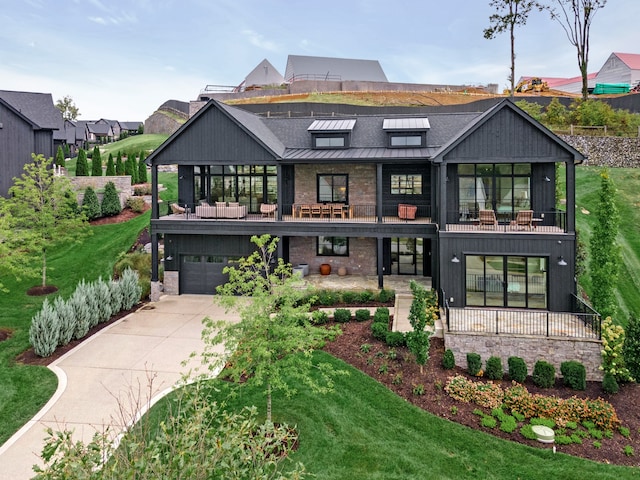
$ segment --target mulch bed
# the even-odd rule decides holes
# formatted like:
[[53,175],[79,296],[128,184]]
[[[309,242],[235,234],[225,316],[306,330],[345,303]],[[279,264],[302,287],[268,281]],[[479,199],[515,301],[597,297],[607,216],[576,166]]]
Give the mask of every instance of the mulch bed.
[[[449,377],[459,374],[472,378],[460,366],[450,371],[441,367],[445,341],[439,338],[431,338],[430,357],[421,374],[420,369],[406,348],[396,348],[397,360],[375,356],[379,352],[386,354],[390,349],[385,343],[374,339],[370,332],[371,321],[363,322],[352,322],[342,325],[343,334],[337,337],[335,341],[327,343],[325,350],[367,374],[409,402],[435,415],[492,435],[538,448],[550,448],[552,446],[524,438],[517,429],[512,435],[498,429],[490,429],[480,426],[480,418],[472,413],[479,406],[454,400],[443,390]],[[593,439],[584,439],[583,445],[556,445],[557,451],[599,462],[640,467],[640,384],[624,384],[618,394],[610,395],[603,393],[600,382],[587,382],[586,391],[574,391],[563,386],[561,380],[557,381],[555,387],[541,390],[528,378],[525,385],[529,392],[564,398],[575,396],[582,398],[602,398],[613,405],[623,425],[631,430],[630,439],[616,433],[612,439],[602,439],[600,450],[592,446]],[[635,451],[635,456],[626,456],[622,449],[627,445],[631,445]],[[424,395],[414,395],[413,385],[424,385]],[[510,379],[498,382],[504,390],[512,385]],[[372,347],[368,353],[361,353],[360,346],[367,343]],[[379,373],[379,368],[385,362],[388,367],[387,373]],[[403,382],[396,384],[392,382],[400,374]]]

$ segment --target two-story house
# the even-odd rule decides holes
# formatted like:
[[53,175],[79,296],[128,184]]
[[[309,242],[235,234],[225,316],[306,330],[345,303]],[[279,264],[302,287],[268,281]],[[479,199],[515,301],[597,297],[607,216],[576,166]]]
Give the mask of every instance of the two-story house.
[[[153,262],[152,291],[158,294],[159,238],[164,242],[164,293],[214,293],[216,286],[225,282],[224,265],[252,252],[251,235],[267,233],[280,238],[278,256],[294,265],[307,264],[311,273],[318,273],[322,264],[346,268],[348,274],[375,275],[383,288],[386,275],[428,276],[451,305],[565,311],[571,311],[575,288],[575,166],[584,156],[506,99],[482,113],[384,114],[332,117],[265,118],[215,101],[208,102],[146,160],[152,168],[153,206],[151,225]],[[178,206],[173,213],[158,201],[158,168],[176,163],[178,167]],[[566,183],[566,204],[556,197],[556,182]]]

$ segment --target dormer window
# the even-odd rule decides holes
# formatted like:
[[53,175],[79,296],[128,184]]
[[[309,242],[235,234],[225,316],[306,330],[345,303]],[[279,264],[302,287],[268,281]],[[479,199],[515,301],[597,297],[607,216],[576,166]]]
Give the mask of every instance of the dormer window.
[[320,149],[336,149],[349,148],[351,133],[357,120],[353,119],[326,119],[324,120],[315,120],[308,129],[312,136],[312,140],[313,148]]
[[391,148],[418,148],[426,146],[426,132],[431,127],[427,118],[419,118],[413,117],[411,118],[402,118],[384,119],[383,128],[387,133],[388,139],[388,146]]

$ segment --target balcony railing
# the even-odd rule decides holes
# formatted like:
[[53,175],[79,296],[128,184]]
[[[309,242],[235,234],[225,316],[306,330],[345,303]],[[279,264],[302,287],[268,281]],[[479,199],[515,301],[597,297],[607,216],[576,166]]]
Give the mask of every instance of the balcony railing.
[[447,231],[504,232],[559,233],[566,232],[566,212],[558,210],[550,211],[534,211],[530,219],[524,215],[512,211],[506,212],[494,211],[495,221],[489,216],[481,216],[479,211],[463,210],[447,211]]

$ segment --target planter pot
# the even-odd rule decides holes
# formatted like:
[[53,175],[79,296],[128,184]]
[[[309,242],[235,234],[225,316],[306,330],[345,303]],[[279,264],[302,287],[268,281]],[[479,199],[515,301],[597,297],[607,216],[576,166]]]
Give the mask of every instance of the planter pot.
[[298,267],[293,267],[292,272],[295,276],[296,274],[300,276],[300,278],[304,277],[304,272],[303,268],[298,266]]
[[338,271],[338,275],[340,276],[344,276],[347,275],[347,271],[346,267],[339,267]]
[[323,275],[330,275],[331,271],[331,265],[326,263],[324,263],[320,265],[320,274]]
[[308,276],[309,274],[309,265],[306,263],[301,263],[297,266],[303,269],[303,276]]

